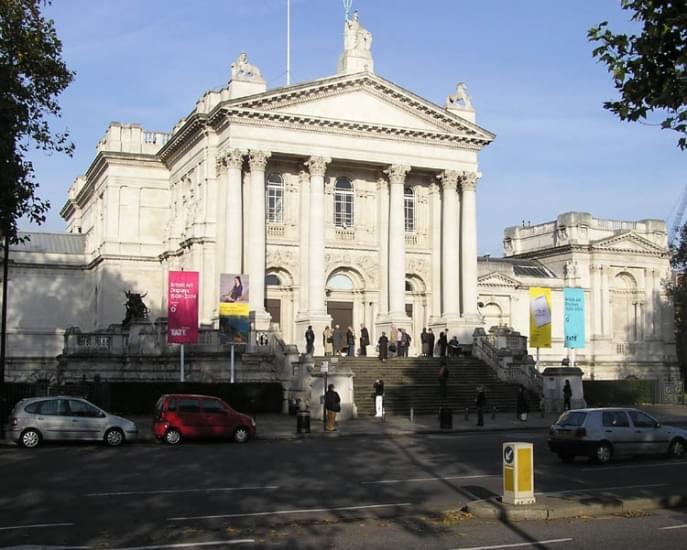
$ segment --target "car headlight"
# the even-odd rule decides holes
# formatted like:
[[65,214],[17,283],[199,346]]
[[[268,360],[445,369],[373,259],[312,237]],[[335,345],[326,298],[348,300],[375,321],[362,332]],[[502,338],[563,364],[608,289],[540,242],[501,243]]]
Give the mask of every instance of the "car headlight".
[[251,424],[254,428],[256,426],[256,422],[255,422],[254,418],[251,417]]

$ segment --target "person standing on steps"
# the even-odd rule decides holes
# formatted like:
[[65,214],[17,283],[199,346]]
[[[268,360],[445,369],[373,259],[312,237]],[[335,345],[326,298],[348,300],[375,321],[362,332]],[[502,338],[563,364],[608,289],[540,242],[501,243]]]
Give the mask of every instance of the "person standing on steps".
[[447,350],[448,344],[446,333],[442,331],[439,336],[438,342],[440,357],[445,359]]
[[442,358],[440,367],[438,375],[439,377],[440,393],[441,399],[446,399],[447,395],[447,387],[449,375],[449,371],[447,363],[446,358]]
[[333,354],[333,337],[330,326],[326,326],[324,330],[323,335],[323,339],[324,353],[325,357],[331,357]]
[[325,393],[325,397],[326,425],[326,431],[336,431],[335,422],[337,413],[341,411],[340,400],[339,394],[334,389],[334,384],[329,384],[327,392]]
[[483,387],[478,385],[477,390],[477,394],[474,401],[476,406],[478,418],[476,426],[484,426],[484,408],[486,405],[486,395]]
[[383,407],[384,387],[384,383],[382,379],[377,379],[373,386],[375,398],[375,417],[379,418],[383,418]]
[[334,354],[338,357],[340,357],[344,348],[345,344],[345,335],[339,324],[336,324],[334,329],[333,338]]
[[309,325],[305,333],[306,347],[306,354],[313,355],[314,353],[314,348],[315,334],[313,330],[311,325]]
[[363,323],[361,324],[360,335],[360,357],[366,357],[367,353],[366,349],[370,342],[370,338],[368,330]]
[[355,336],[353,330],[350,325],[347,330],[346,336],[347,352],[347,357],[355,357]]
[[428,357],[434,357],[435,336],[431,328],[429,328],[428,331],[428,349],[429,347]]
[[428,357],[429,355],[429,351],[428,334],[426,328],[423,328],[421,334],[420,338],[421,346],[421,356],[424,357]]
[[379,349],[379,358],[382,362],[386,362],[388,355],[388,347],[389,341],[384,331],[382,334],[378,341]]
[[398,357],[402,357],[403,355],[403,332],[401,328],[396,329],[396,336],[395,334],[396,342],[396,356]]
[[564,401],[564,410],[570,410],[571,406],[572,388],[571,388],[569,380],[566,379],[563,389]]

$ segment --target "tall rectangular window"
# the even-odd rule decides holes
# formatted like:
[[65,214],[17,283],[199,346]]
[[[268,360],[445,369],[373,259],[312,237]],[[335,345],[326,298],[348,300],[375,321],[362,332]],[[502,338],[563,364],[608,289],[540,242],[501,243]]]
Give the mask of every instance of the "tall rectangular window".
[[336,179],[334,198],[334,224],[338,227],[348,228],[353,226],[353,197],[352,182],[347,178],[341,177]]
[[266,219],[267,223],[276,224],[283,224],[283,180],[281,176],[277,174],[269,174],[267,181],[266,196]]

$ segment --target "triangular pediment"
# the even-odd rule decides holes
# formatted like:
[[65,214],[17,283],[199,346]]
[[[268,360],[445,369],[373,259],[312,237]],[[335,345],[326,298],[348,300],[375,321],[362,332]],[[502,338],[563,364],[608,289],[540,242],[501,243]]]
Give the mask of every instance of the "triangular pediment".
[[440,107],[372,73],[361,73],[353,75],[343,75],[278,89],[232,101],[224,105],[225,109],[237,114],[244,108],[254,116],[280,118],[301,117],[309,121],[320,120],[329,125],[360,127],[388,128],[408,135],[444,135],[482,146],[491,142],[495,136],[486,130],[454,113]]
[[591,244],[592,249],[608,251],[616,251],[626,253],[644,253],[663,254],[668,251],[647,239],[633,232],[629,232],[596,241]]
[[498,272],[491,272],[478,278],[478,286],[483,287],[497,287],[516,288],[522,284],[515,279]]

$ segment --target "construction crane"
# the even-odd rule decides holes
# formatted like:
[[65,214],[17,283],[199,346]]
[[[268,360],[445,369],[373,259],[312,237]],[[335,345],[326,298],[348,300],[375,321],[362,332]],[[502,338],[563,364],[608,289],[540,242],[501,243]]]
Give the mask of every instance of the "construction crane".
[[672,247],[680,234],[680,230],[684,213],[687,206],[687,184],[682,192],[675,211],[671,213],[666,221],[667,225],[669,225],[668,242],[668,246]]

